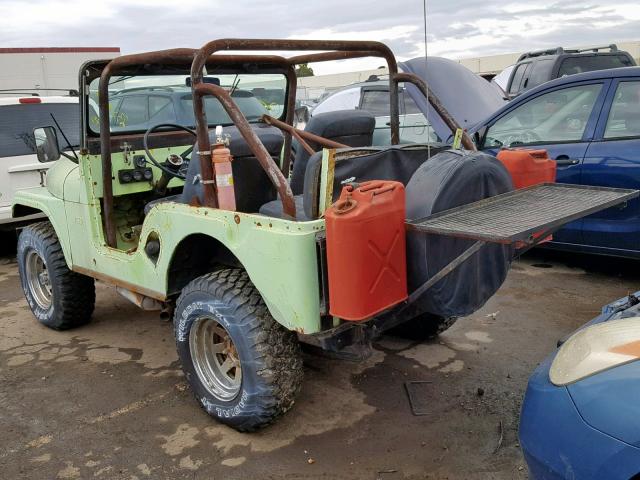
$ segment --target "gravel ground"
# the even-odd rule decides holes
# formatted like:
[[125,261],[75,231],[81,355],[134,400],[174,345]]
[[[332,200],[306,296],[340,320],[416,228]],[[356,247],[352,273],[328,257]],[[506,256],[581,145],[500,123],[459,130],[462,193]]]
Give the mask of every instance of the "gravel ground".
[[[501,291],[479,312],[461,320],[435,341],[414,344],[388,335],[379,340],[370,359],[358,364],[311,355],[305,356],[305,381],[297,406],[276,424],[256,434],[240,434],[213,421],[196,404],[177,364],[171,326],[155,314],[142,312],[103,283],[98,285],[98,301],[92,324],[72,331],[54,332],[38,324],[28,310],[19,285],[15,261],[10,255],[0,258],[0,477],[10,479],[135,479],[158,478],[217,479],[526,479],[526,470],[517,439],[518,416],[528,374],[554,347],[555,341],[599,313],[600,306],[639,288],[637,262],[536,251],[516,263]],[[417,407],[425,409],[426,415],[412,416],[404,383],[419,380],[412,388]]]

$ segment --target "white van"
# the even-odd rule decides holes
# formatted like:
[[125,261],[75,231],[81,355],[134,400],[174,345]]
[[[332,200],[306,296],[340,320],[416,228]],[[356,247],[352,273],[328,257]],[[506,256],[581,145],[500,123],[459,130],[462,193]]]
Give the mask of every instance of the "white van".
[[[51,163],[40,163],[35,152],[35,141],[33,132],[36,127],[53,126],[56,130],[61,143],[61,149],[66,149],[66,143],[60,129],[64,132],[70,143],[75,148],[79,144],[80,116],[78,105],[78,97],[70,96],[42,96],[4,97],[0,97],[0,227],[9,227],[12,221],[11,206],[15,191],[45,185],[46,173]],[[32,219],[22,217],[21,221]]]

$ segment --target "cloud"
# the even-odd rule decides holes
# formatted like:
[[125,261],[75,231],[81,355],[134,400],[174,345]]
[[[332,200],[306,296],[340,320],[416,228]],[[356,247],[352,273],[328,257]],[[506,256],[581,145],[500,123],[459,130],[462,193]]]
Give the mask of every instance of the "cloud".
[[[386,2],[330,0],[302,2],[298,0],[249,1],[193,0],[104,0],[88,4],[83,0],[32,0],[27,3],[14,0],[0,0],[0,45],[7,47],[50,46],[120,46],[124,53],[179,47],[199,47],[208,40],[225,37],[371,39],[387,42],[400,60],[424,54],[423,8],[421,0],[398,0]],[[428,54],[455,58],[520,51],[560,45],[571,46],[640,39],[640,4],[624,0],[561,2],[554,0],[541,0],[536,2],[484,0],[428,0]],[[350,69],[376,67],[381,63],[378,58],[351,64]],[[320,65],[314,69],[320,73],[331,71],[336,66]]]

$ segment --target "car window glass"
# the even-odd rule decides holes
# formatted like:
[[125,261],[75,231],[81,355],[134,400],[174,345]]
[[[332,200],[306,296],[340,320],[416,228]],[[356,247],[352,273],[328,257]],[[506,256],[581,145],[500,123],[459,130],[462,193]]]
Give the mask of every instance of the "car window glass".
[[360,87],[356,88],[352,88],[334,93],[328,97],[314,108],[312,114],[324,113],[341,110],[353,110],[357,108],[360,100]]
[[531,71],[534,64],[532,63],[528,63],[524,71],[522,79],[520,83],[520,85],[517,91],[520,92],[528,88],[528,83],[529,75]]
[[401,95],[402,108],[403,114],[400,119],[400,137],[401,143],[441,142],[441,140],[428,122],[426,118],[413,99],[406,90],[402,90]]
[[512,72],[516,65],[510,65],[503,70],[495,76],[492,80],[495,83],[504,91],[506,91],[507,86],[509,78]]
[[565,58],[561,63],[558,74],[559,77],[585,72],[597,70],[631,66],[632,64],[629,58],[625,55],[585,55]]
[[[45,126],[55,126],[51,116],[52,113],[72,146],[77,146],[79,142],[80,120],[80,111],[78,103],[54,103],[20,104],[0,106],[0,157],[5,157],[35,154],[35,141],[33,135],[33,129]],[[55,127],[60,143],[60,147],[64,148],[66,144],[59,129]]]
[[553,68],[554,64],[554,59],[539,59],[535,64],[533,68],[528,72],[528,79],[526,87],[528,89],[532,88],[548,81],[551,77],[551,72]]
[[604,134],[604,138],[613,138],[636,137],[640,136],[640,81],[635,81],[631,82],[622,82],[618,85],[609,114]]
[[403,90],[402,94],[402,98],[404,106],[404,114],[422,114],[421,110],[418,107],[415,102],[407,92]]
[[518,106],[495,122],[487,131],[485,145],[487,147],[522,145],[580,141],[582,137],[594,105],[603,84],[599,83],[578,86],[552,91],[533,98]]
[[[99,116],[99,107],[97,103],[91,99],[89,106],[89,118],[90,126],[97,131],[99,131],[99,126],[100,121]],[[110,126],[117,126],[117,121],[119,108],[122,101],[122,97],[118,99],[110,100],[109,103],[109,108]]]
[[[109,111],[111,131],[119,133],[132,132],[142,132],[151,126],[163,123],[175,123],[188,127],[194,127],[195,121],[191,96],[190,78],[186,75],[125,75],[118,77],[113,77],[109,84]],[[210,71],[205,80],[209,83],[218,85],[230,94],[234,102],[249,122],[260,122],[263,115],[267,114],[282,119],[285,115],[287,79],[282,73],[228,73],[214,74]],[[94,134],[100,132],[100,121],[98,103],[99,77],[90,82],[87,113],[89,131]],[[209,125],[229,125],[233,123],[219,101],[208,94],[204,100]]]
[[149,99],[149,118],[153,120],[155,116],[167,116],[167,111],[172,111],[172,102],[170,97],[150,96]]
[[[259,120],[264,114],[269,114],[273,116],[271,111],[268,111],[264,104],[248,92],[238,91],[231,95],[235,103],[248,121],[250,122]],[[218,100],[211,97],[205,97],[205,112],[208,124],[213,126],[233,124],[233,122]],[[184,113],[184,117],[186,121],[186,125],[191,126],[195,126],[195,118],[193,108],[193,103],[191,95],[186,95],[181,98],[182,109]]]
[[368,112],[377,117],[380,116],[390,116],[390,96],[388,91],[369,90],[371,91],[363,91],[362,100],[360,105],[360,109]]
[[143,95],[134,95],[124,97],[119,110],[116,116],[115,120],[117,127],[125,127],[143,124],[147,122],[149,118],[148,113],[148,97]]
[[517,66],[513,76],[512,82],[509,88],[509,93],[514,94],[519,91],[519,87],[523,77],[525,70],[531,63],[527,63],[525,64],[521,64]]

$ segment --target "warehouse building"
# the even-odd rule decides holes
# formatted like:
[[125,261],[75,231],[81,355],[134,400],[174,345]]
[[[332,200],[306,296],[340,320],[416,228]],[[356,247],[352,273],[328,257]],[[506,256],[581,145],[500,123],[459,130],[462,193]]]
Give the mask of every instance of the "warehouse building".
[[99,59],[109,59],[120,55],[120,47],[50,47],[48,48],[0,48],[0,93],[10,95],[18,91],[29,92],[35,90],[41,95],[51,95],[60,94],[62,90],[78,89],[78,73],[81,65],[88,60]]

